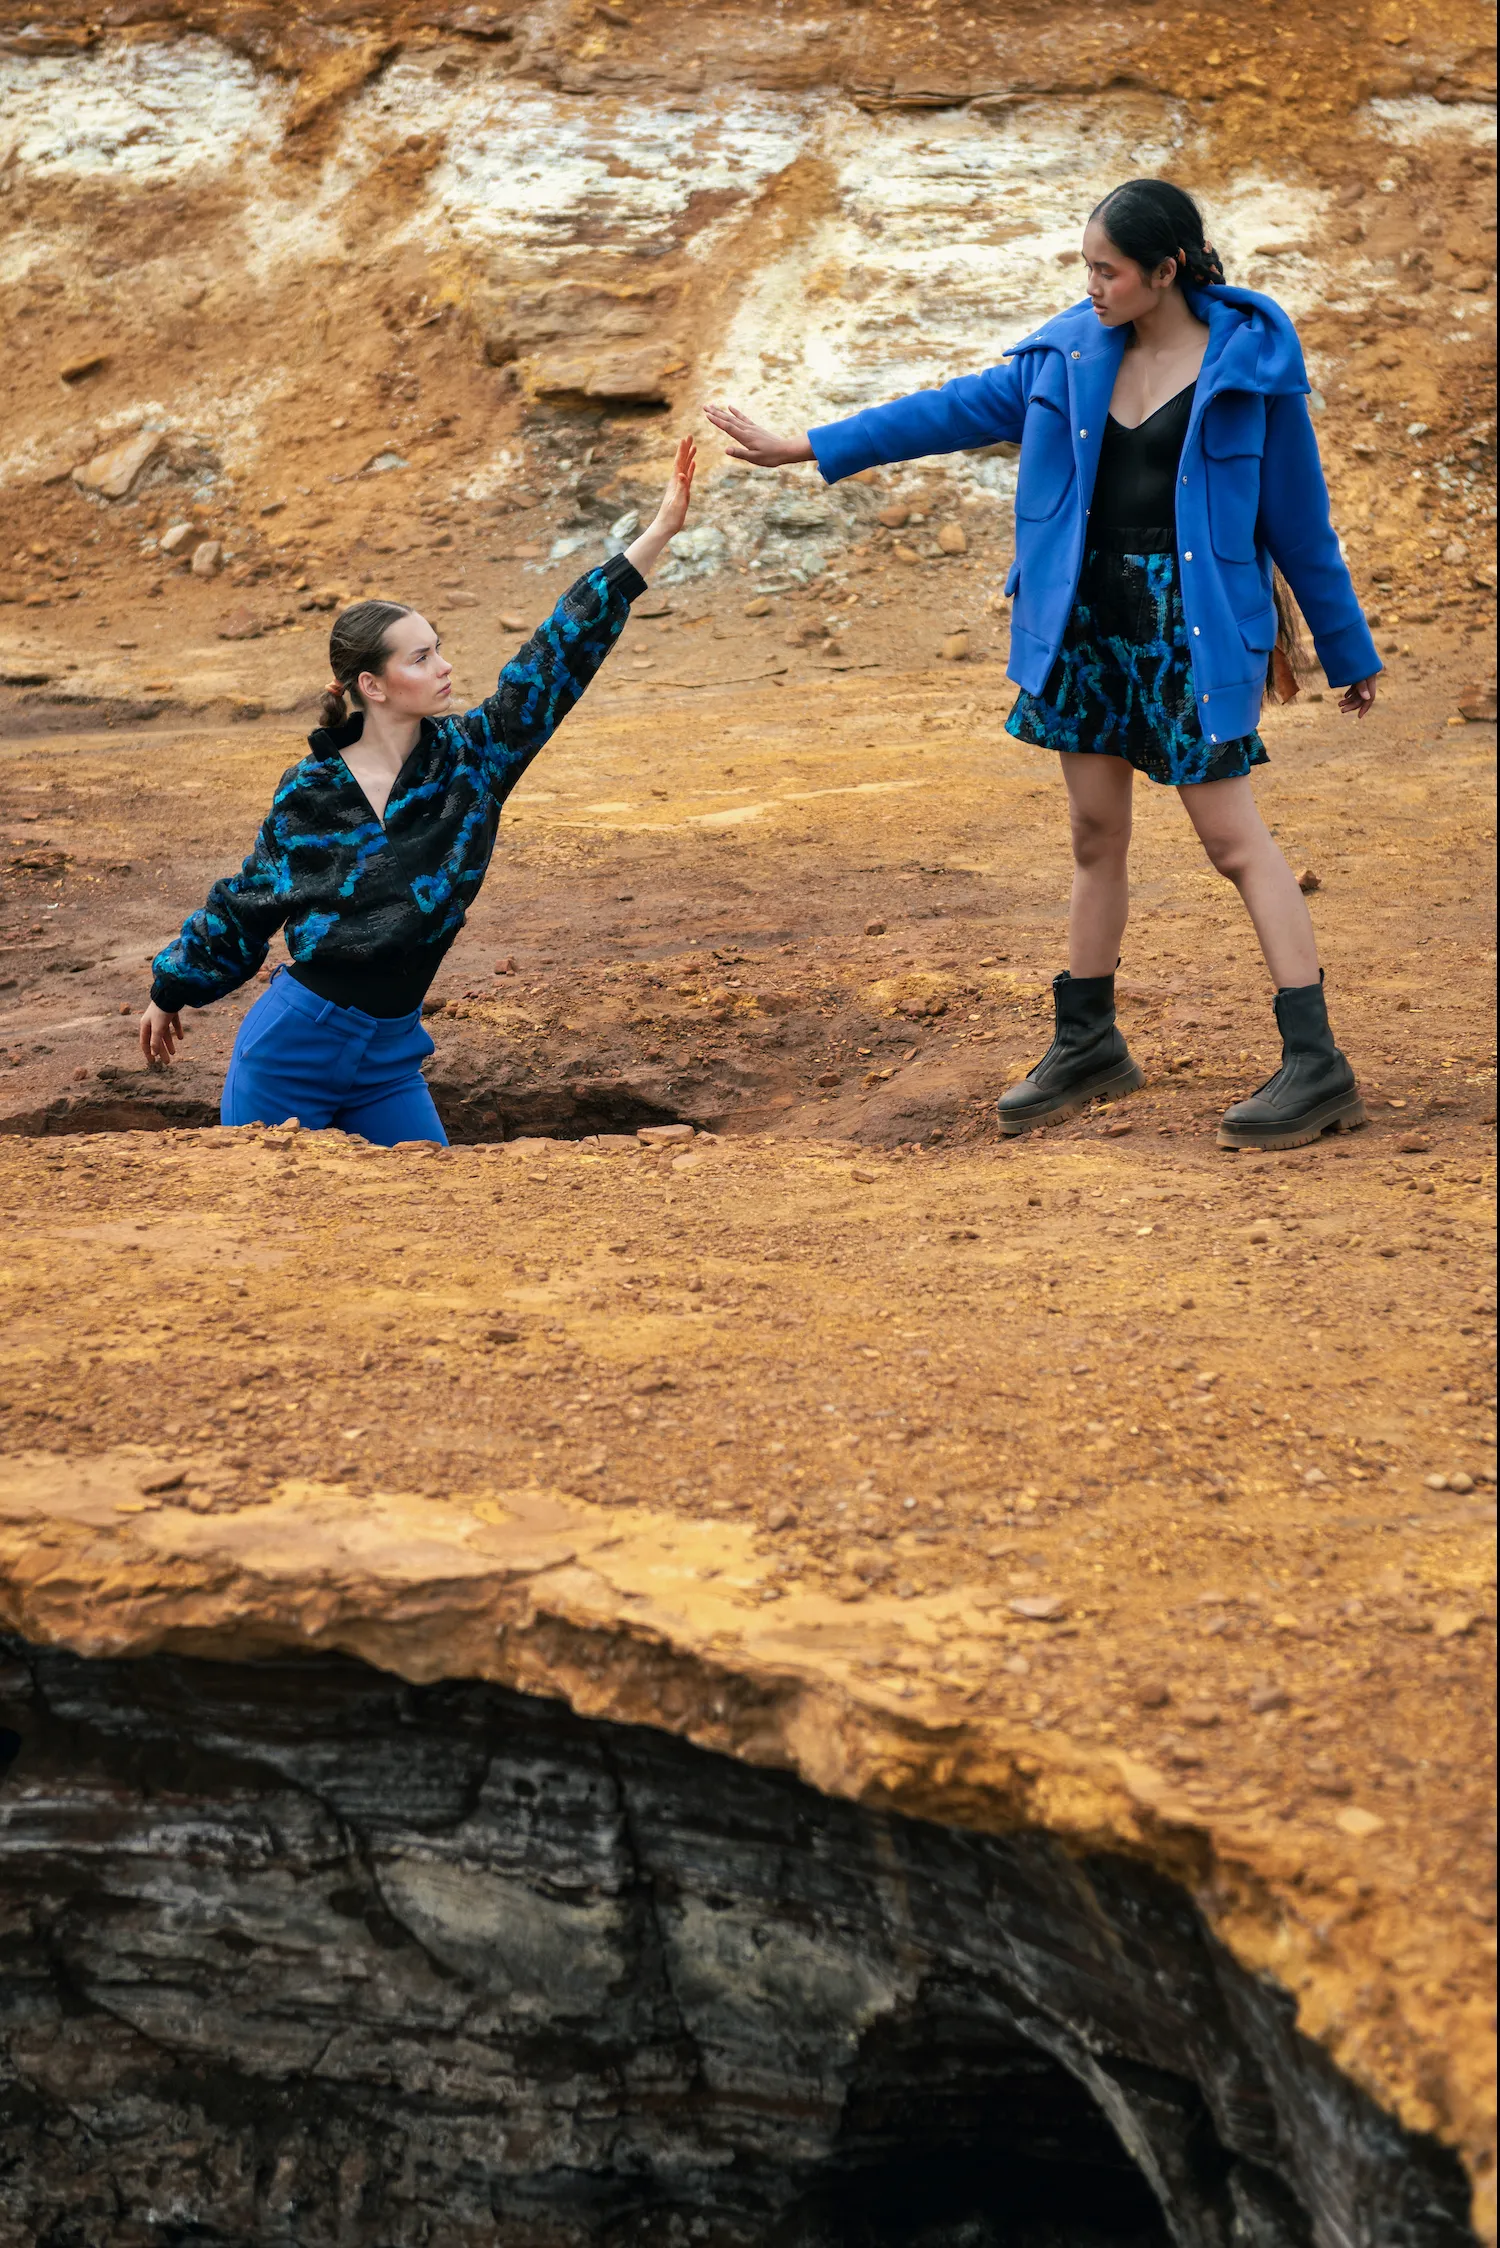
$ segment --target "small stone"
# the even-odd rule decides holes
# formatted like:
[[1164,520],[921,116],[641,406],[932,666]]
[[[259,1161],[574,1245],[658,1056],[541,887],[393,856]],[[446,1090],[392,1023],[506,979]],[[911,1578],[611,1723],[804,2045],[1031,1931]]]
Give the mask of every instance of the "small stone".
[[795,1527],[800,1519],[797,1507],[788,1501],[781,1501],[772,1507],[767,1517],[767,1527],[774,1532]]
[[702,1152],[696,1148],[673,1157],[670,1167],[674,1174],[688,1172],[703,1167],[709,1158]]
[[1161,1743],[1161,1752],[1174,1766],[1184,1769],[1194,1769],[1202,1766],[1204,1759],[1201,1751],[1189,1744],[1168,1735]]
[[1304,1486],[1312,1488],[1327,1484],[1329,1480],[1328,1476],[1320,1469],[1313,1467],[1305,1471],[1302,1478]]
[[763,617],[772,613],[773,604],[769,596],[761,595],[755,597],[744,605],[743,615],[753,618]]
[[190,566],[191,574],[200,579],[209,578],[216,574],[221,564],[223,551],[222,544],[218,540],[207,539],[194,550]]
[[819,1075],[816,1081],[819,1086],[825,1088],[831,1088],[839,1086],[843,1082],[841,1073],[834,1071],[828,1071]]
[[1247,1238],[1254,1243],[1267,1243],[1274,1238],[1274,1227],[1268,1219],[1258,1219],[1249,1227]]
[[958,661],[967,659],[970,651],[969,634],[964,631],[957,631],[946,636],[941,643],[939,652],[942,659],[948,661]]
[[1104,1137],[1121,1137],[1130,1134],[1133,1130],[1133,1125],[1128,1121],[1118,1121],[1107,1124]]
[[840,1575],[831,1587],[835,1597],[845,1602],[852,1603],[862,1600],[866,1597],[869,1589],[861,1579],[851,1574],[846,1573]]
[[1181,1715],[1185,1723],[1199,1730],[1211,1729],[1221,1724],[1221,1714],[1217,1707],[1205,1701],[1193,1701],[1182,1706]]
[[965,554],[968,549],[967,537],[962,527],[955,523],[948,523],[940,527],[937,536],[937,543],[941,551],[946,554],[956,556]]
[[884,921],[879,919],[872,919],[866,923],[864,933],[868,936],[877,936],[886,933],[886,925]]
[[1453,286],[1458,290],[1465,293],[1484,294],[1490,286],[1490,274],[1484,267],[1474,266],[1460,271],[1454,280]]
[[1433,1633],[1436,1638],[1443,1640],[1467,1636],[1473,1629],[1478,1619],[1474,1612],[1462,1609],[1447,1609],[1439,1612],[1433,1621]]
[[1060,1595],[1031,1595],[1012,1600],[1009,1604],[1010,1612],[1021,1619],[1041,1622],[1057,1620],[1066,1614],[1066,1603]]
[[893,558],[904,564],[910,565],[918,563],[921,558],[917,551],[905,543],[897,542],[891,549]]
[[879,510],[877,520],[883,527],[893,530],[900,529],[907,521],[910,510],[902,505],[893,503]]
[[695,1137],[695,1129],[690,1123],[675,1123],[666,1125],[639,1128],[636,1135],[639,1141],[648,1146],[657,1147],[675,1146],[692,1142]]
[[1167,1706],[1171,1700],[1171,1690],[1166,1682],[1158,1680],[1146,1680],[1137,1687],[1135,1699],[1142,1709],[1154,1709]]
[[104,370],[110,364],[110,355],[105,349],[93,349],[76,353],[58,368],[59,381],[68,386],[73,386]]
[[116,446],[98,455],[73,471],[74,480],[84,489],[94,491],[106,499],[117,500],[126,498],[146,468],[153,463],[165,446],[164,432],[143,430]]
[[195,545],[203,535],[193,522],[179,522],[169,527],[159,540],[159,551],[164,554],[174,556]]
[[[1473,1491],[1475,1487],[1474,1477],[1463,1471],[1449,1473],[1447,1483],[1449,1491],[1461,1494],[1467,1494]],[[1459,1392],[1453,1402],[1468,1402],[1465,1393]]]
[[1319,875],[1309,866],[1299,870],[1296,876],[1299,889],[1306,895],[1316,892],[1322,887]]
[[1496,683],[1477,683],[1463,690],[1458,699],[1457,708],[1466,721],[1495,723],[1497,714]]
[[486,1340],[494,1346],[507,1346],[517,1344],[521,1339],[518,1331],[508,1327],[495,1327],[487,1331]]
[[167,1467],[139,1478],[139,1488],[143,1495],[161,1494],[181,1488],[187,1480],[187,1470],[181,1467],[173,1468]]
[[1430,1152],[1433,1144],[1431,1139],[1419,1133],[1408,1133],[1397,1141],[1397,1151],[1405,1153],[1423,1153]]
[[511,976],[517,973],[517,965],[513,957],[508,956],[505,960],[495,962],[492,972],[495,976]]
[[1252,1713],[1259,1715],[1289,1707],[1289,1695],[1283,1687],[1271,1681],[1263,1681],[1251,1687],[1247,1700]]
[[272,620],[261,617],[242,604],[228,611],[217,626],[217,636],[229,641],[245,640],[261,636],[273,629]]
[[1464,541],[1453,538],[1442,550],[1442,560],[1451,564],[1460,564],[1467,559],[1468,549]]
[[1360,1840],[1368,1839],[1381,1831],[1386,1823],[1380,1816],[1358,1806],[1350,1805],[1341,1809],[1335,1816],[1335,1824],[1341,1832],[1353,1839]]
[[1423,1484],[1426,1489],[1436,1492],[1446,1491],[1449,1487],[1449,1481],[1447,1475],[1436,1473],[1423,1477]]

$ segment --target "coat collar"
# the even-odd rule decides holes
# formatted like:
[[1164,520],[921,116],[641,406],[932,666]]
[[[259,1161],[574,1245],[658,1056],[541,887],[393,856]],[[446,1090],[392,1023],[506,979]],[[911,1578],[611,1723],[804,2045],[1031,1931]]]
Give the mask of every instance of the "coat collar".
[[[340,756],[360,741],[364,730],[365,712],[355,706],[341,724],[332,728],[317,727],[307,736],[309,748],[315,758],[325,762]],[[419,735],[413,747],[412,755],[425,746],[435,729],[432,719],[424,718],[420,723]]]
[[[1308,391],[1309,385],[1300,344],[1290,319],[1274,301],[1250,290],[1227,286],[1187,291],[1192,310],[1209,326],[1210,337],[1199,381],[1199,401],[1227,388],[1271,394]],[[1103,328],[1087,299],[1048,321],[1006,352],[1007,357],[1038,349],[1058,352],[1070,368],[1094,378],[1104,369],[1116,370],[1125,346],[1124,330]]]

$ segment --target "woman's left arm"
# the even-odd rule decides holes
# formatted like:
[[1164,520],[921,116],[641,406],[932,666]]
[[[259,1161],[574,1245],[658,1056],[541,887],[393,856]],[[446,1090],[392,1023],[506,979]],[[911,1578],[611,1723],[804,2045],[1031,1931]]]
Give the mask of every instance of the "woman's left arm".
[[500,674],[495,692],[460,720],[489,770],[491,788],[498,799],[507,795],[585,691],[623,630],[633,601],[645,590],[646,575],[686,520],[696,460],[692,439],[679,442],[673,472],[656,518],[631,546],[577,580]]
[[1258,527],[1262,540],[1290,586],[1311,632],[1318,658],[1329,681],[1346,689],[1341,707],[1363,714],[1374,701],[1375,679],[1383,668],[1332,524],[1329,497],[1307,400],[1298,392],[1268,399]]

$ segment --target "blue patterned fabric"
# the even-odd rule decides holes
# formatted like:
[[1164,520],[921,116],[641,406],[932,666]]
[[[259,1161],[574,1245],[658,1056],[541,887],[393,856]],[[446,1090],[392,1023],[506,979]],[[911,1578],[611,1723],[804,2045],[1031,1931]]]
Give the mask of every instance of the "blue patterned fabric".
[[205,903],[153,961],[152,999],[165,1010],[206,1006],[242,985],[257,973],[280,927],[294,963],[365,974],[408,961],[418,951],[434,963],[459,930],[488,870],[503,802],[589,684],[620,633],[645,580],[622,555],[580,577],[499,676],[495,693],[461,716],[423,721],[416,745],[397,778],[380,822],[341,754],[361,737],[363,714],[309,737],[309,755],[286,772],[240,873],[215,882]]
[[1078,597],[1065,629],[1062,648],[1040,695],[1021,690],[1005,726],[1013,738],[1055,751],[1117,756],[1157,783],[1177,787],[1241,776],[1269,760],[1257,731],[1226,743],[1208,742],[1200,726],[1176,554],[1171,552],[1135,554],[1091,547],[1086,557]]

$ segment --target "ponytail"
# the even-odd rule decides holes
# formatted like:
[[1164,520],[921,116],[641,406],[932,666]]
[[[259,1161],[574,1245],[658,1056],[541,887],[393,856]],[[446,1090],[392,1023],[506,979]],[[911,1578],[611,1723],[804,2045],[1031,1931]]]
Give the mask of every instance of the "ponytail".
[[1177,260],[1178,278],[1197,288],[1225,285],[1225,272],[1218,253],[1206,238],[1202,213],[1192,196],[1172,182],[1150,178],[1125,182],[1105,197],[1089,216],[1101,224],[1113,245],[1146,274],[1154,273],[1169,258]]
[[347,716],[346,688],[335,679],[323,692],[319,708],[319,725],[327,731],[342,726]]
[[1273,569],[1272,595],[1277,619],[1277,635],[1268,660],[1265,694],[1284,706],[1295,701],[1308,667],[1308,657],[1299,613],[1291,590],[1279,569]]
[[410,606],[377,600],[367,600],[352,605],[336,618],[330,634],[329,653],[331,680],[320,701],[319,726],[330,730],[346,722],[349,700],[362,710],[363,702],[357,683],[363,673],[381,674],[389,655],[388,632],[397,619],[411,613]]

